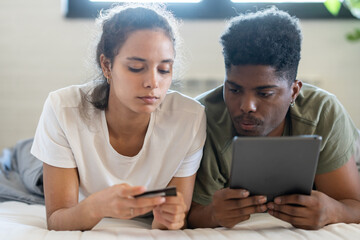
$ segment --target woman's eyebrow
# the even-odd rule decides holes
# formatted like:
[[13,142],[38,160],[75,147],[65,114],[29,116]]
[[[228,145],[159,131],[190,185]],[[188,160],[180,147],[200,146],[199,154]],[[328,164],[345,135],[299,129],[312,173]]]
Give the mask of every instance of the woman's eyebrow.
[[146,62],[146,60],[142,58],[138,57],[127,57],[127,60],[137,61]]
[[[135,61],[146,62],[146,59],[145,59],[138,57],[127,57],[126,59],[131,61]],[[175,61],[172,59],[165,59],[160,62],[164,63],[172,63]]]
[[166,59],[161,61],[163,63],[172,63],[175,61],[172,59]]

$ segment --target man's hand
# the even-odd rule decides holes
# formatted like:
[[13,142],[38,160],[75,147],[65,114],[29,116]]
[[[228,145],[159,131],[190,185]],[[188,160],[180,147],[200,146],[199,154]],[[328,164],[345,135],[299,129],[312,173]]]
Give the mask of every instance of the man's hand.
[[333,205],[339,205],[339,202],[331,198],[325,194],[321,192],[317,191],[312,191],[310,196],[304,195],[297,195],[297,194],[285,196],[278,197],[274,199],[274,201],[267,204],[268,209],[268,213],[275,217],[287,222],[298,228],[309,229],[313,230],[321,228],[329,223],[336,222],[334,218],[336,214],[333,209],[337,209]]
[[267,210],[267,206],[265,204],[267,200],[265,196],[253,196],[249,197],[249,191],[242,189],[232,189],[226,188],[216,191],[213,197],[213,201],[211,204],[212,208],[212,212],[211,214],[213,222],[218,226],[222,226],[230,228],[242,221],[249,219],[251,214],[264,212]]

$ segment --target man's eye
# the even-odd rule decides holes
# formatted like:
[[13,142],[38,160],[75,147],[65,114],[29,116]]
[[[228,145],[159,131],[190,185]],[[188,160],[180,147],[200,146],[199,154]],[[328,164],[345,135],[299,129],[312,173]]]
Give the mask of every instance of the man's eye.
[[143,68],[136,68],[128,67],[128,69],[132,72],[138,73],[139,72],[143,70]]
[[272,96],[274,93],[272,92],[259,92],[258,95],[265,98],[268,97]]
[[229,91],[233,93],[238,93],[241,91],[239,89],[231,88],[229,88]]

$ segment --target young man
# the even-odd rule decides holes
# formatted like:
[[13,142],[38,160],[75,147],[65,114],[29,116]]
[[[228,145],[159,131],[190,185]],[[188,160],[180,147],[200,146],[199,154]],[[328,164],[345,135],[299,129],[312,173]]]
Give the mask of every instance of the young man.
[[[224,85],[202,95],[198,99],[206,106],[207,122],[207,137],[201,166],[198,172],[193,198],[193,202],[188,220],[190,227],[215,227],[220,226],[231,227],[249,218],[252,213],[267,212],[273,216],[288,222],[294,226],[305,229],[317,229],[329,224],[341,222],[360,223],[360,181],[353,155],[358,133],[350,117],[334,95],[296,79],[301,47],[301,32],[297,19],[275,8],[239,16],[232,19],[221,39],[226,70]],[[322,136],[322,145],[315,180],[315,188],[310,195],[291,195],[276,197],[273,202],[267,202],[266,196],[253,196],[245,189],[228,189],[229,183],[231,160],[231,141],[234,136],[285,136],[315,134]]]

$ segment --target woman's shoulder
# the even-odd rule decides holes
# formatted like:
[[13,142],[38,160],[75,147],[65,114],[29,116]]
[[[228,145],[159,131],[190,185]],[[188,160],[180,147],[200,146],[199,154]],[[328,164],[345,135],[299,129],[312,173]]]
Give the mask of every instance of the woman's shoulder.
[[165,98],[159,108],[160,111],[177,111],[195,113],[203,112],[204,108],[202,104],[195,99],[176,91],[170,90],[167,93]]
[[48,99],[54,106],[54,104],[62,107],[79,107],[79,105],[82,104],[83,99],[84,101],[84,97],[92,88],[92,83],[85,83],[87,84],[77,85],[73,85],[58,89],[49,93]]

